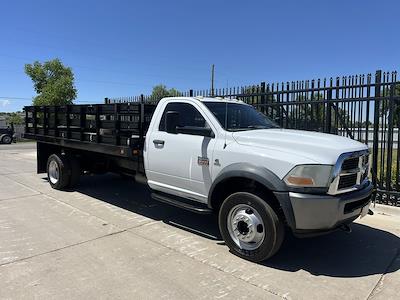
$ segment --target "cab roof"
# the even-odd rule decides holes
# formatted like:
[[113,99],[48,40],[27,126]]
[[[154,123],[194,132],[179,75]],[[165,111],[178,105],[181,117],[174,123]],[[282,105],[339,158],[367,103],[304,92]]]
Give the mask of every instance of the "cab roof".
[[224,102],[231,103],[236,103],[247,104],[241,100],[228,98],[220,97],[210,97],[196,96],[194,97],[169,97],[167,98],[172,98],[178,100],[180,99],[185,100],[194,100],[204,102],[221,102],[226,103]]

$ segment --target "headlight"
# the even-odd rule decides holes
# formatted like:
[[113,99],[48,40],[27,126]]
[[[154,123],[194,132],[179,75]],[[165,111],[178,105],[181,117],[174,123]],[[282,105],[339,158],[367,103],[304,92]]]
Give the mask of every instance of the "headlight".
[[330,181],[333,166],[329,165],[300,165],[295,167],[286,175],[284,179],[285,183],[289,186],[296,187],[329,187]]

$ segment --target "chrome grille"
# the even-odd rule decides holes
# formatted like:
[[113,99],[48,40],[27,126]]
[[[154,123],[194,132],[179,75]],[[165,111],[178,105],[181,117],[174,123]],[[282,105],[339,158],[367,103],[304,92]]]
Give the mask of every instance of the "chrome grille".
[[357,175],[356,173],[354,174],[340,176],[339,180],[338,189],[339,190],[346,188],[348,188],[354,186],[357,182]]
[[359,163],[359,157],[353,157],[355,158],[350,158],[345,160],[342,165],[342,170],[349,170],[356,169],[358,167]]
[[367,150],[361,151],[349,153],[345,153],[341,155],[336,163],[331,185],[330,185],[328,193],[331,194],[336,194],[343,193],[355,190],[360,188],[367,179],[369,170],[369,165],[368,152]]

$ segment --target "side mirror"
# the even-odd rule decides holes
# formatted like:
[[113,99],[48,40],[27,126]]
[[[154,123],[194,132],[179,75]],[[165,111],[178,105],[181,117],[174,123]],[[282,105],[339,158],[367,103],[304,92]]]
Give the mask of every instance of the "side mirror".
[[177,127],[176,130],[177,133],[187,134],[192,135],[196,135],[213,138],[215,137],[215,135],[211,129],[211,128],[198,127],[194,126],[186,126],[182,127]]
[[180,119],[179,112],[175,111],[169,111],[166,113],[165,120],[165,129],[167,133],[177,134],[177,128],[179,125]]

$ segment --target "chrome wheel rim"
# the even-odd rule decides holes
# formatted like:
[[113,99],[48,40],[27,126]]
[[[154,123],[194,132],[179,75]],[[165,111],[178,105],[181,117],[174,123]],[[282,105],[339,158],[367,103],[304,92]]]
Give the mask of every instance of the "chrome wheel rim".
[[48,173],[49,179],[52,184],[56,184],[59,180],[59,170],[57,162],[53,160],[54,161],[51,161],[49,165],[49,169]]
[[11,138],[9,136],[5,136],[4,139],[3,138],[5,144],[7,144],[11,142]]
[[250,206],[245,204],[240,204],[233,207],[230,211],[227,218],[227,225],[229,233],[232,239],[236,245],[245,250],[255,250],[261,245],[264,240],[266,235],[265,231],[265,227],[262,219],[260,215],[257,210]]

